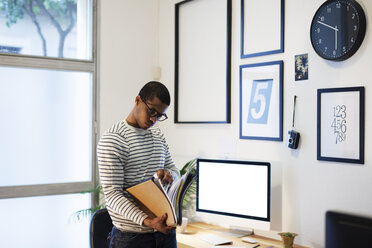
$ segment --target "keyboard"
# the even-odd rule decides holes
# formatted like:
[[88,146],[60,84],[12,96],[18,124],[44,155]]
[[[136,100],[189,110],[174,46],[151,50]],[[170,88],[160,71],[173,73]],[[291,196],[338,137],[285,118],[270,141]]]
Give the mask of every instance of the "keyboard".
[[232,244],[232,240],[225,238],[222,237],[215,234],[202,234],[197,236],[197,238],[198,238],[209,243],[213,245],[217,245]]

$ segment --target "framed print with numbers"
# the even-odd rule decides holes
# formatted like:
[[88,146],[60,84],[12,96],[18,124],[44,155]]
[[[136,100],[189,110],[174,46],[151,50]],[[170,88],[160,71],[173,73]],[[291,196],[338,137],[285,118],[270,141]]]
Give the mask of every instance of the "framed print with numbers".
[[245,139],[268,140],[279,141],[283,140],[282,122],[283,90],[283,61],[272,61],[263,63],[240,65],[240,138]]
[[318,89],[317,98],[317,159],[320,160],[351,163],[364,164],[364,153],[365,111],[365,87],[348,87],[346,88],[338,88]]

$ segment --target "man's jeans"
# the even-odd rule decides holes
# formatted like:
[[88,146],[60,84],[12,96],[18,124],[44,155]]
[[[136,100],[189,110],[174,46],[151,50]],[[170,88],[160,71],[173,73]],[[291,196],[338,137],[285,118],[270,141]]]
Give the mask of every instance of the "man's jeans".
[[176,234],[176,230],[172,230],[169,234],[164,234],[160,232],[148,233],[123,232],[119,230],[114,226],[108,238],[109,240],[109,247],[112,248],[177,248]]

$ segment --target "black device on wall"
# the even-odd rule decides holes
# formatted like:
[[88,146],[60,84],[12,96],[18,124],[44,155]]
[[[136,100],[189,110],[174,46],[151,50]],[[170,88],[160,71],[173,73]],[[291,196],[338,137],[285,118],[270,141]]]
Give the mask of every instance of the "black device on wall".
[[325,233],[326,237],[325,244],[325,248],[340,248],[363,247],[372,247],[372,218],[368,217],[360,216],[332,211],[328,211],[326,214],[326,231]]
[[366,32],[366,18],[363,10],[359,3],[354,0],[328,0],[322,4],[316,12],[312,20],[310,34],[312,46],[317,54],[324,59],[336,61],[342,61],[347,59],[353,55],[358,50],[362,43]]
[[287,144],[289,148],[293,149],[297,149],[299,142],[300,137],[300,133],[294,130],[295,115],[295,111],[296,103],[297,96],[295,94],[294,98],[293,115],[292,126],[292,130],[288,131],[288,135]]

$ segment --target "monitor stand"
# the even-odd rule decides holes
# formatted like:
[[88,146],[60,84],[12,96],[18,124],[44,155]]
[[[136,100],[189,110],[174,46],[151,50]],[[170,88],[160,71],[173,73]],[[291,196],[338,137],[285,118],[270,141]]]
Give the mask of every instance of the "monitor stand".
[[231,228],[222,230],[220,229],[215,231],[219,231],[222,234],[228,236],[236,238],[243,237],[248,235],[252,235],[254,232],[252,228],[243,227],[237,226],[231,226],[229,227]]

